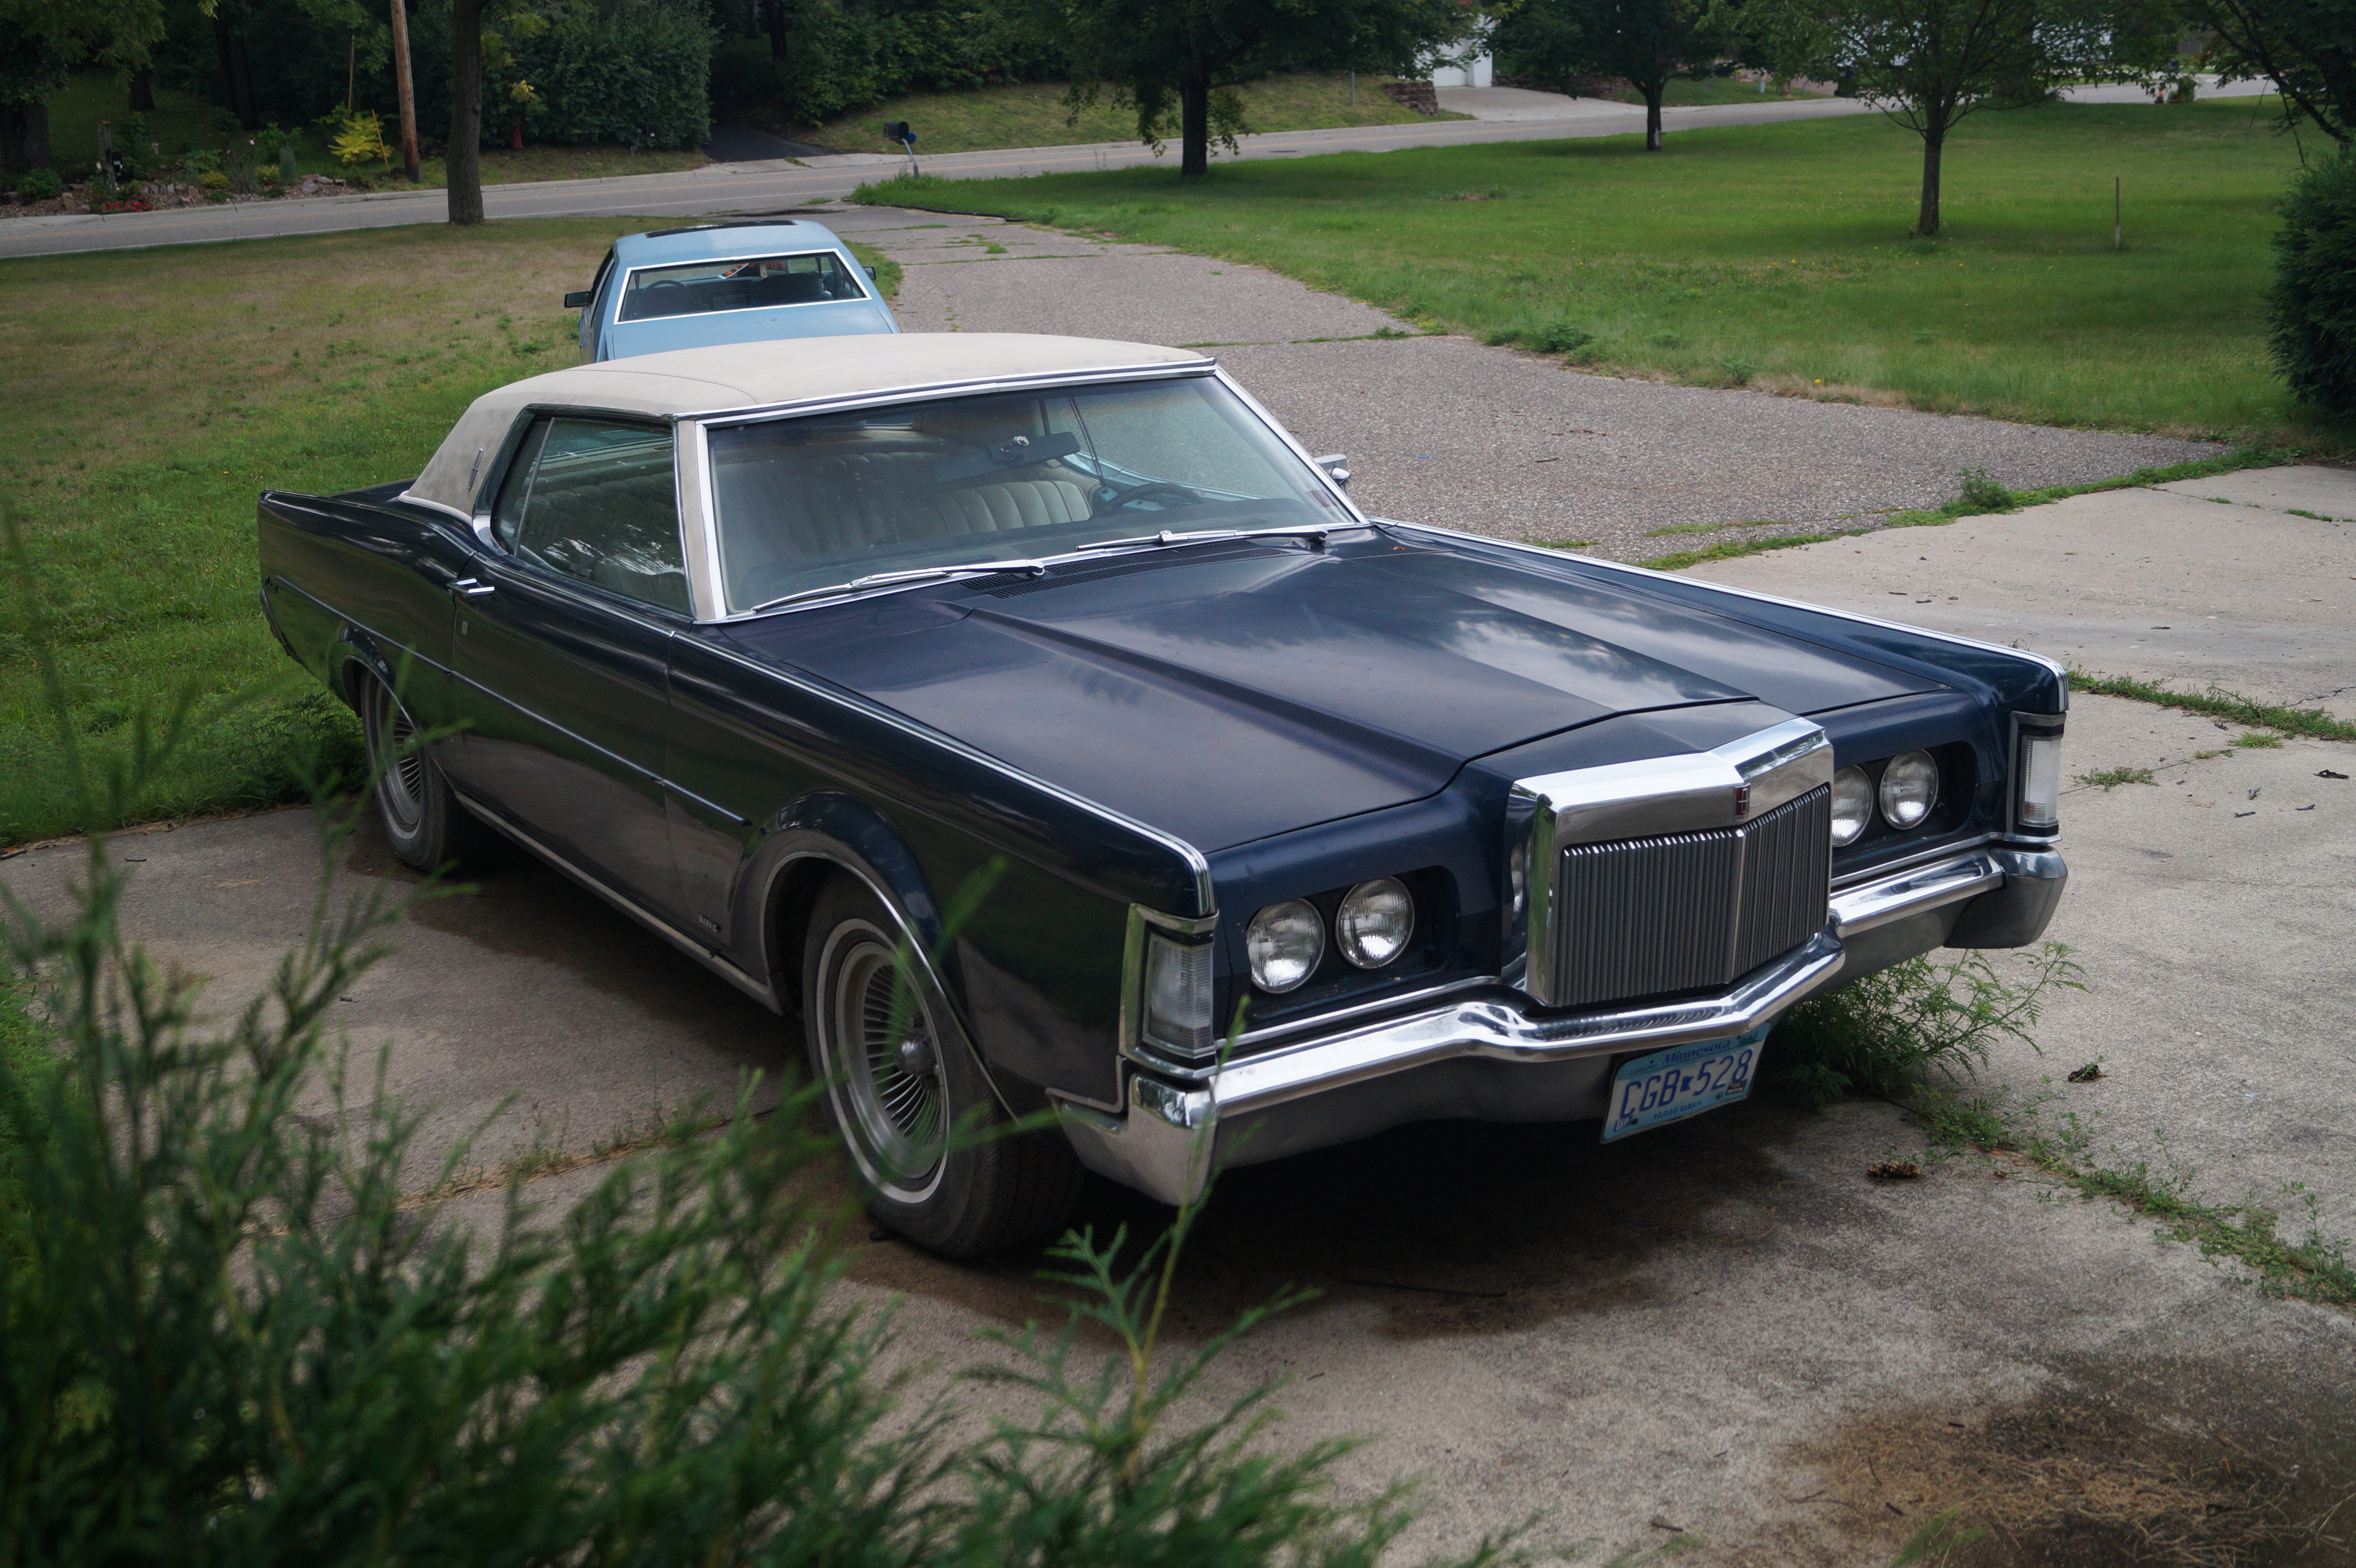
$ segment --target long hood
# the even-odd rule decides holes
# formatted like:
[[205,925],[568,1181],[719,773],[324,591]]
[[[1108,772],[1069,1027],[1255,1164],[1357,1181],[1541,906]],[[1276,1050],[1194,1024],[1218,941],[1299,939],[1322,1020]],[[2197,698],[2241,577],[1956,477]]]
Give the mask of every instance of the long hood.
[[1615,715],[1756,699],[1802,713],[1929,688],[1914,677],[1715,614],[1451,551],[1397,547],[1387,541],[1326,551],[1276,545],[1117,560],[1029,581],[942,592],[756,624],[736,635],[748,648],[854,689],[1033,773],[1214,851],[1298,827],[1421,798],[1443,788],[1469,759]]

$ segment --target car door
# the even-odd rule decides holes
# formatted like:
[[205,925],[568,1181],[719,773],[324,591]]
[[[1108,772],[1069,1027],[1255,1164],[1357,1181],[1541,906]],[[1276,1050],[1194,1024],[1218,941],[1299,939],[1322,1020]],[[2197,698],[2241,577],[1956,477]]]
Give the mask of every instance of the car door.
[[669,427],[617,418],[548,413],[537,416],[500,483],[492,514],[493,544],[469,584],[461,584],[452,657],[455,705],[466,727],[449,772],[456,783],[579,867],[650,911],[676,921],[680,901],[664,805],[669,643],[689,617]]

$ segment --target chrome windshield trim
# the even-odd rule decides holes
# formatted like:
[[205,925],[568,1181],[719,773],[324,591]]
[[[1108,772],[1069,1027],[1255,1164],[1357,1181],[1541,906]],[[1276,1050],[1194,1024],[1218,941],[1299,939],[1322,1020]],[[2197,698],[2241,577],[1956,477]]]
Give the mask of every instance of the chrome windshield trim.
[[740,614],[748,617],[807,602],[829,601],[854,597],[863,593],[947,580],[1002,574],[1044,575],[1048,571],[1047,561],[1035,559],[1025,559],[990,563],[958,564],[918,568],[867,575],[846,582],[804,590],[752,606]]
[[970,379],[958,381],[916,383],[766,404],[720,406],[681,413],[672,417],[733,423],[758,422],[909,401],[926,401],[1005,390],[1032,390],[1087,384],[1205,376],[1215,372],[1215,360],[1206,357],[1199,359]]

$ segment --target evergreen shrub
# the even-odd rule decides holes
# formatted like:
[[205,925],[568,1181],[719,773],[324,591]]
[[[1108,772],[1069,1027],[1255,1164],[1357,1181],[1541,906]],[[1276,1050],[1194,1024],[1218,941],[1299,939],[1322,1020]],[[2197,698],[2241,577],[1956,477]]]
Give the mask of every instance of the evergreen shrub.
[[2321,414],[2337,419],[2356,418],[2356,159],[2343,153],[2317,163],[2297,177],[2283,205],[2283,224],[2275,240],[2276,278],[2269,291],[2270,346],[2285,380],[2299,400]]

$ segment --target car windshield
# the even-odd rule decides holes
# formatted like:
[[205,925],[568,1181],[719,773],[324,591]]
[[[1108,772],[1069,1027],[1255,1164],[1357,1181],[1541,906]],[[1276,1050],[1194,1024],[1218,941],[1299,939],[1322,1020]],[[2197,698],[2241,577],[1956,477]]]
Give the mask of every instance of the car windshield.
[[1355,527],[1355,520],[1310,468],[1227,388],[1210,376],[1180,379],[952,399],[713,429],[709,441],[723,589],[730,613],[884,572],[1053,556],[1110,541],[1228,530]]
[[617,319],[624,322],[682,315],[866,298],[866,292],[853,269],[831,251],[807,253],[746,257],[632,270],[626,283]]

